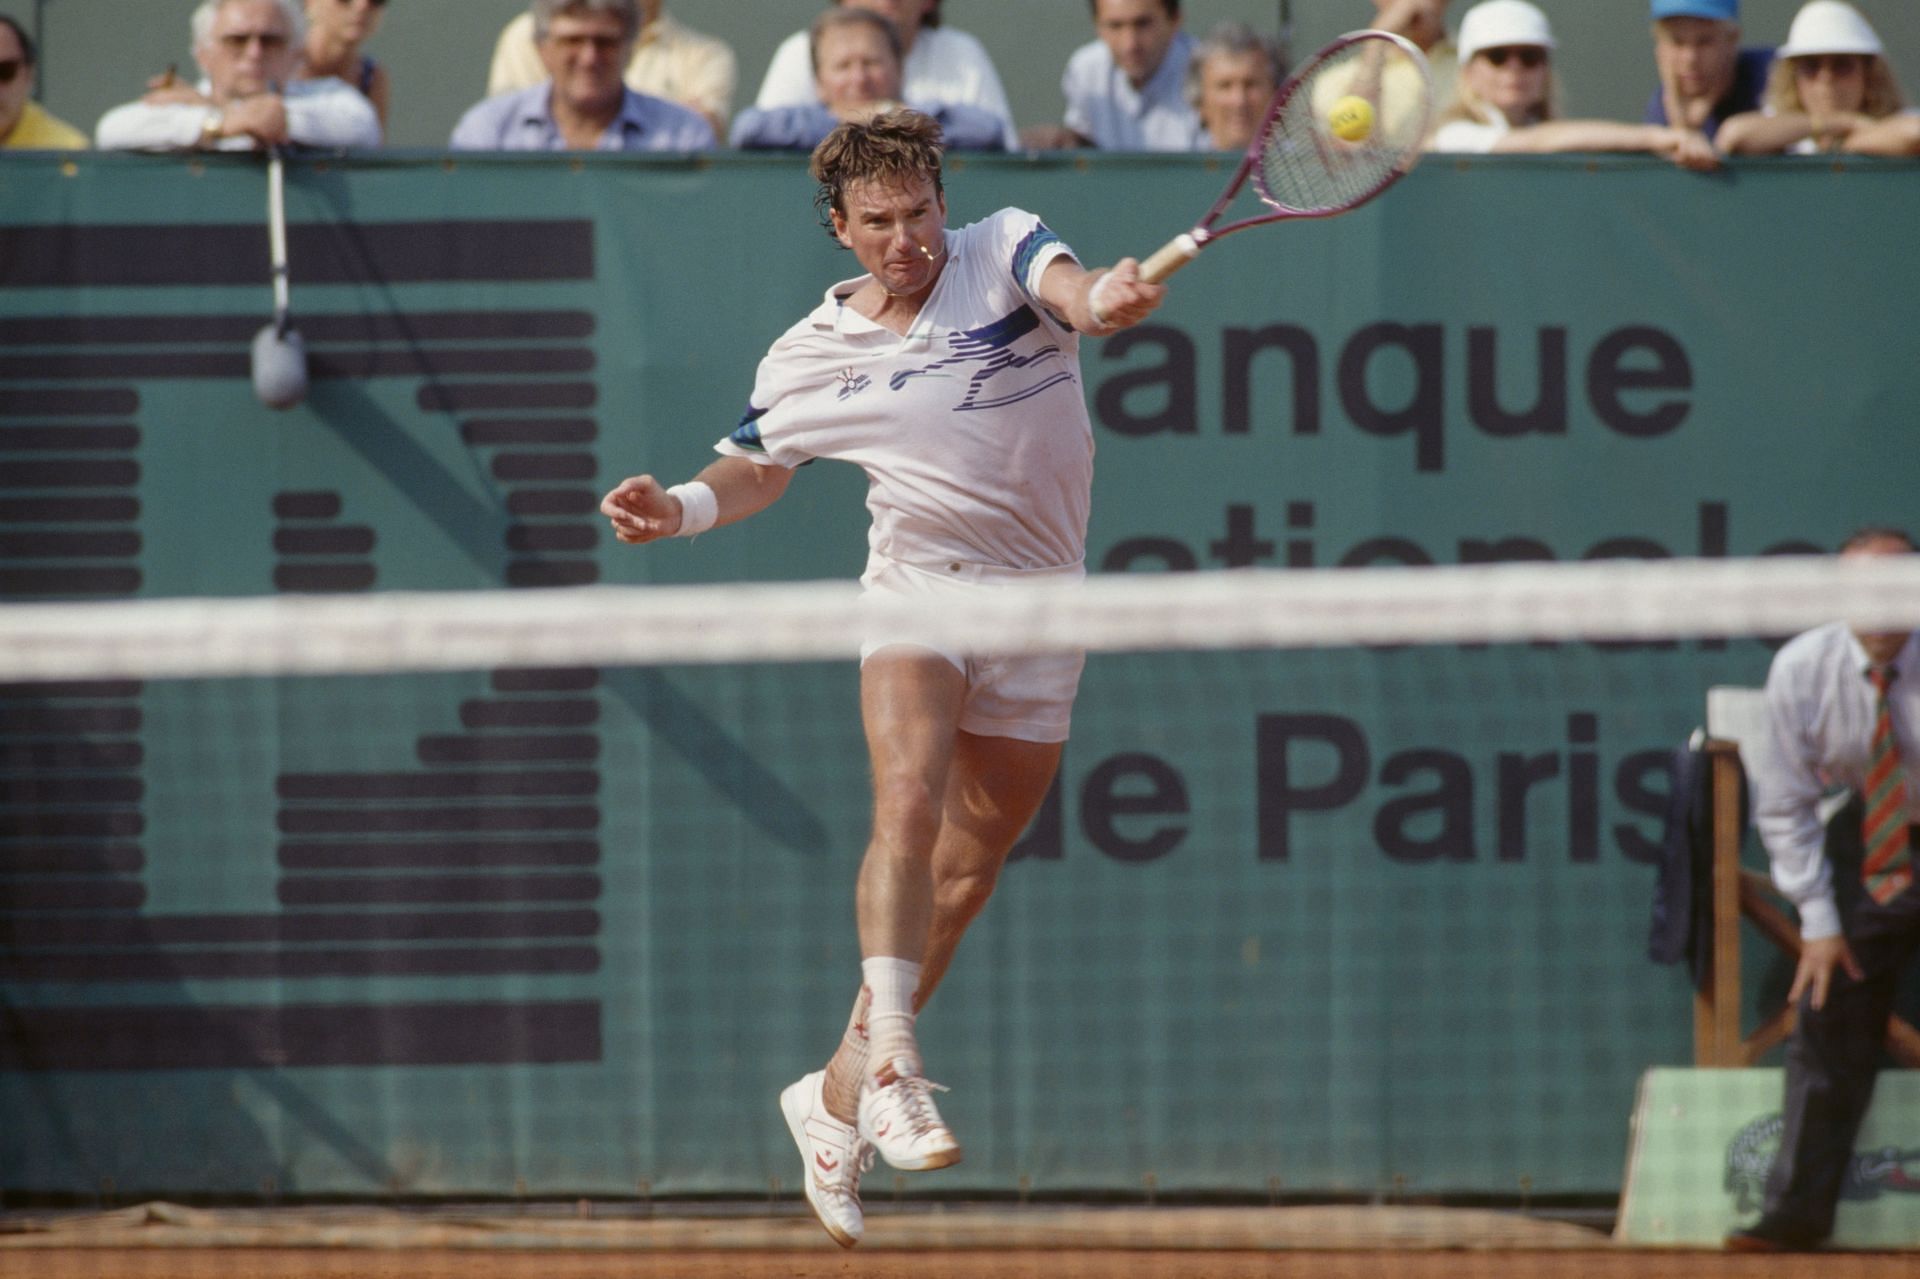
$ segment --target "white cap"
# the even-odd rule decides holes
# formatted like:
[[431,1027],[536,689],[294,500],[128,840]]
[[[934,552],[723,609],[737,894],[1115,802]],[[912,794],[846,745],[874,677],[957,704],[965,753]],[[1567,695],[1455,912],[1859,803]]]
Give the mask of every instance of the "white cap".
[[1555,43],[1545,12],[1526,0],[1484,0],[1465,13],[1460,26],[1457,44],[1459,62],[1464,65],[1485,49],[1516,45],[1555,48]]
[[1851,5],[1838,0],[1811,0],[1799,10],[1791,25],[1787,42],[1778,49],[1776,56],[1788,58],[1819,54],[1851,54],[1883,56],[1884,50],[1881,40],[1866,19]]

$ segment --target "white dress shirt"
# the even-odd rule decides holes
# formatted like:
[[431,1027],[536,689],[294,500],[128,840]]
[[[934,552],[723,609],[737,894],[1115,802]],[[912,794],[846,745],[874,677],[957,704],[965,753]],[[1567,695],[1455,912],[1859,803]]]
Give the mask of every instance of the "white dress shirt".
[[[289,136],[294,144],[325,149],[376,148],[383,142],[378,117],[368,99],[338,77],[293,81],[283,90]],[[189,150],[201,145],[205,123],[221,109],[209,104],[178,103],[152,104],[136,101],[112,109],[97,123],[95,144],[103,149],[144,150]],[[226,151],[256,150],[257,141],[247,134],[220,138],[214,147]],[[203,95],[211,93],[211,85],[203,80],[198,88]]]
[[[905,100],[966,106],[992,112],[1004,122],[1004,143],[1008,150],[1018,149],[1018,138],[1002,83],[987,50],[973,35],[945,27],[921,29],[902,66],[901,95]],[[808,31],[791,33],[776,49],[754,105],[762,110],[816,104],[819,100]]]
[[[1836,787],[1860,788],[1868,768],[1878,695],[1866,673],[1871,662],[1846,624],[1834,623],[1796,636],[1774,656],[1765,688],[1771,730],[1754,742],[1743,742],[1743,758],[1752,788],[1754,823],[1769,854],[1774,883],[1799,911],[1803,939],[1816,940],[1842,932],[1832,884],[1832,869],[1824,853],[1824,826],[1816,809],[1825,794]],[[1910,821],[1920,820],[1920,666],[1920,632],[1910,636],[1891,664],[1899,671],[1888,692],[1891,719],[1907,788]]]

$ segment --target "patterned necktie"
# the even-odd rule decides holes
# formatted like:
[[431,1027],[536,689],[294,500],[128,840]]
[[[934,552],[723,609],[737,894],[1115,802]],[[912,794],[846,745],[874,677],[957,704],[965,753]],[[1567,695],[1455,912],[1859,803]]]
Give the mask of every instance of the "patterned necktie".
[[1909,848],[1907,789],[1894,736],[1887,692],[1898,671],[1890,666],[1874,666],[1867,673],[1876,690],[1876,714],[1870,747],[1869,764],[1863,792],[1866,808],[1862,829],[1865,856],[1861,871],[1869,894],[1884,906],[1913,882]]

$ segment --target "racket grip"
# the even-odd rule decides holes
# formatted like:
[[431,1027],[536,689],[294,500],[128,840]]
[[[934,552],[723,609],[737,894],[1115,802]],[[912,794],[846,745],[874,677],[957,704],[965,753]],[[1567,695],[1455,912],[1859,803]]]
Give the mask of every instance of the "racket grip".
[[1191,233],[1182,233],[1174,238],[1144,261],[1140,268],[1139,278],[1145,283],[1160,283],[1194,259],[1200,251],[1200,244]]

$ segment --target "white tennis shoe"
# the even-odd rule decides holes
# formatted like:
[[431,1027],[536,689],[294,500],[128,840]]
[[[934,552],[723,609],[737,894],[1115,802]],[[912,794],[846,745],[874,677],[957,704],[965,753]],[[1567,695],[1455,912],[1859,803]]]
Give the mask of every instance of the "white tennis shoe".
[[855,1130],[830,1114],[823,1101],[824,1072],[813,1072],[781,1091],[779,1104],[806,1167],[804,1184],[807,1202],[824,1229],[843,1248],[855,1247],[864,1234],[864,1217],[859,1195],[860,1178],[873,1165],[874,1149]]
[[930,1093],[947,1089],[930,1082],[905,1059],[897,1059],[863,1081],[857,1112],[859,1136],[878,1150],[890,1165],[903,1171],[928,1171],[958,1163],[963,1155],[958,1142],[937,1111]]

